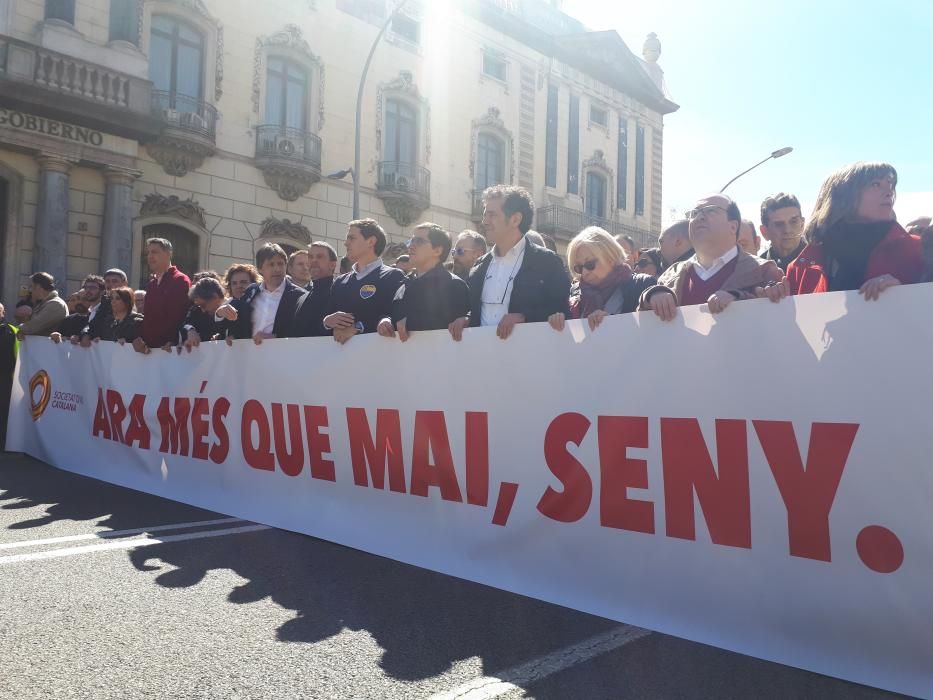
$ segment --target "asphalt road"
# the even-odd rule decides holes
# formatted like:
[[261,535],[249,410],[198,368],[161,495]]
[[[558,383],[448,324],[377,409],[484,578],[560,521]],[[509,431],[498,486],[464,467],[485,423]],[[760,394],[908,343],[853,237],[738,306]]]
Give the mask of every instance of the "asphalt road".
[[56,470],[29,458],[0,453],[0,698],[460,698],[464,700],[597,698],[799,698],[861,700],[899,696],[635,628],[420,569],[315,539],[253,524]]

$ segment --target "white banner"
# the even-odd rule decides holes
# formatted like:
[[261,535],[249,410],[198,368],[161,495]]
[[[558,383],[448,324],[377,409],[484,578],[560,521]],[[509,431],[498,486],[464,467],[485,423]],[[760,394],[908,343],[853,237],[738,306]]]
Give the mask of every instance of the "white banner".
[[909,694],[933,697],[933,469],[930,465],[933,284],[889,290],[875,303],[851,293],[737,303],[717,317],[701,307],[687,308],[668,325],[647,314],[611,317],[593,334],[577,321],[561,334],[542,324],[521,326],[504,342],[490,329],[472,329],[456,344],[444,332],[416,333],[408,343],[366,335],[341,346],[326,338],[205,345],[191,354],[142,354],[105,342],[89,350],[33,338],[24,343],[13,397],[8,446],[61,468],[216,511],[307,534],[426,568],[655,630],[810,670]]

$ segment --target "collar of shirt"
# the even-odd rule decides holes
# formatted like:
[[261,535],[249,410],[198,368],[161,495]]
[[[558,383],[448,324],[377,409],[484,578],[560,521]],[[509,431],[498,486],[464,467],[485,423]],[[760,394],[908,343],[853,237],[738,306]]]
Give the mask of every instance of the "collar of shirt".
[[88,313],[89,321],[94,319],[100,307],[101,303],[99,301],[97,304],[90,308]]
[[781,256],[772,245],[762,256],[768,259],[775,261],[780,267],[785,268],[798,257],[806,246],[806,241],[802,238],[797,247],[786,256]]
[[526,239],[524,234],[519,241],[508,252],[503,255],[499,254],[498,246],[493,247],[492,263],[499,261],[510,261],[514,262],[520,255],[524,253],[526,245]]
[[352,270],[357,279],[362,279],[381,266],[383,262],[381,258],[376,258],[375,260],[364,267],[361,270],[355,262],[353,265]]
[[708,281],[726,265],[737,257],[739,249],[735,246],[718,258],[714,260],[710,266],[706,269],[700,262],[695,254],[690,261],[693,266],[698,277],[704,281]]
[[260,292],[253,301],[252,330],[254,336],[260,332],[268,334],[272,334],[277,313],[285,286],[284,281],[275,291],[266,290],[264,283]]
[[274,291],[268,289],[264,282],[261,288],[261,295],[281,297],[285,287],[285,282],[283,281]]

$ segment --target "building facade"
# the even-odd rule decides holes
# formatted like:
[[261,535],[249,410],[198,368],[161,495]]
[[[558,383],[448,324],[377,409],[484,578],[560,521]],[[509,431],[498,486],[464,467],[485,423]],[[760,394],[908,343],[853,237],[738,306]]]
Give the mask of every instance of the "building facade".
[[[339,181],[326,176],[353,165],[357,92],[366,54],[394,6],[383,0],[267,0],[260,5],[242,0],[0,0],[0,289],[5,300],[14,298],[31,271],[47,270],[69,291],[87,274],[114,267],[126,269],[134,286],[144,281],[143,239],[158,235],[174,241],[176,264],[187,273],[253,259],[256,248],[271,240],[292,249],[322,238],[339,249],[353,212],[351,176]],[[530,188],[538,205],[535,226],[561,249],[584,224],[598,223],[648,244],[660,229],[663,116],[678,108],[664,92],[657,38],[648,37],[643,58],[635,58],[615,32],[589,32],[553,4],[534,0],[417,0],[404,3],[376,50],[361,101],[360,215],[377,218],[397,244],[414,222],[431,219],[454,232],[479,225],[478,193],[490,184],[513,183]]]

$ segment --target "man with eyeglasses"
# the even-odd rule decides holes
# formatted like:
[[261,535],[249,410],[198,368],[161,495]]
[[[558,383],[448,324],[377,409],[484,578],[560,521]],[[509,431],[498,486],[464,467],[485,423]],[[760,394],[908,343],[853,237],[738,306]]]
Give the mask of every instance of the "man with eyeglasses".
[[391,316],[381,320],[378,326],[379,334],[386,337],[395,337],[395,330],[404,343],[412,331],[446,329],[454,320],[469,314],[469,288],[464,281],[445,269],[443,264],[449,255],[451,247],[450,235],[439,225],[432,223],[422,223],[415,227],[412,238],[408,241],[409,257],[414,267],[414,273],[408,276],[395,294]]
[[735,300],[756,298],[756,290],[781,281],[784,275],[774,262],[750,255],[739,248],[737,242],[741,219],[738,207],[727,195],[715,194],[699,200],[694,208],[687,213],[690,240],[696,252],[690,259],[674,264],[661,275],[658,285],[648,289],[642,294],[641,309],[652,309],[658,317],[666,321],[674,320],[678,306],[707,304],[711,313],[721,313]]
[[356,334],[376,332],[379,322],[386,317],[391,317],[393,298],[406,276],[401,270],[385,265],[380,257],[386,248],[387,240],[385,232],[374,218],[350,221],[345,242],[347,256],[353,264],[351,272],[343,275],[334,280],[331,291],[328,313],[323,320],[323,325],[333,336],[336,341],[343,344]]
[[486,254],[488,246],[484,237],[478,232],[468,229],[461,232],[458,237],[453,249],[453,272],[464,281],[468,280],[470,271],[479,259]]
[[469,281],[471,306],[469,314],[452,322],[448,328],[455,341],[461,341],[463,330],[468,326],[496,326],[498,338],[508,339],[517,323],[547,321],[552,314],[560,312],[569,315],[570,280],[562,261],[554,252],[526,240],[524,235],[531,229],[534,207],[530,193],[522,187],[497,185],[483,192],[483,226],[486,236],[493,244],[493,249],[479,260],[470,272]]
[[760,213],[762,223],[760,229],[763,236],[771,242],[770,248],[762,254],[763,258],[774,261],[785,273],[790,263],[798,257],[806,245],[803,235],[805,222],[798,199],[793,195],[782,192],[766,198],[761,205]]

